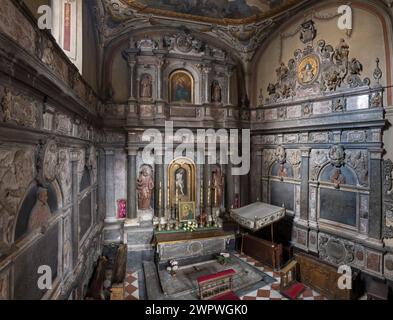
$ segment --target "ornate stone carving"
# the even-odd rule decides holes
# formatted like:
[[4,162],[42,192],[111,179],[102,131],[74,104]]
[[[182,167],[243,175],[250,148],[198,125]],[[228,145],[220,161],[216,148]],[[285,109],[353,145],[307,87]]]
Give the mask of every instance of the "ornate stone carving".
[[291,150],[289,151],[288,152],[288,156],[289,162],[292,166],[293,168],[294,178],[296,179],[300,179],[301,177],[301,170],[300,172],[301,164],[301,151],[299,150]]
[[[21,201],[22,201],[29,185],[35,177],[34,156],[34,150],[15,148],[9,146],[0,149],[0,215],[8,214],[8,218],[4,218],[3,222],[7,226],[12,216],[16,215]],[[9,228],[7,227],[2,229],[5,230]]]
[[93,181],[94,183],[97,179],[97,154],[96,149],[94,145],[91,145],[87,151],[86,154],[86,166],[91,170],[92,174]]
[[302,116],[305,117],[309,117],[313,115],[313,108],[311,104],[304,104],[302,107]]
[[11,119],[12,101],[12,96],[10,91],[9,88],[4,88],[4,95],[1,101],[1,104],[3,116],[3,121],[5,122],[9,122]]
[[151,209],[151,202],[153,190],[154,189],[153,174],[152,168],[148,165],[143,165],[140,170],[139,177],[137,180],[138,202],[138,208],[141,210],[147,210]]
[[347,154],[347,162],[355,171],[357,175],[360,185],[365,186],[369,185],[368,184],[368,157],[366,152],[360,151],[348,151]]
[[140,97],[143,98],[151,99],[152,98],[153,86],[152,79],[151,75],[147,74],[143,74],[140,81]]
[[275,151],[275,158],[278,163],[283,164],[286,162],[286,151],[283,146],[279,146]]
[[66,149],[61,149],[59,152],[59,164],[58,179],[62,190],[64,201],[67,205],[71,200],[71,170],[70,155],[68,150]]
[[221,103],[222,101],[222,90],[218,81],[216,80],[214,81],[213,82],[211,88],[211,101],[214,103]]
[[383,74],[381,69],[379,65],[380,61],[378,57],[376,60],[376,67],[373,73],[373,76],[379,86],[380,82],[380,78],[381,79]]
[[24,96],[20,94],[18,95],[14,95],[9,88],[4,88],[4,95],[1,101],[1,104],[4,122],[14,122],[22,126],[31,127],[36,128],[38,123],[38,111],[36,103],[30,98]]
[[383,106],[383,98],[382,93],[378,92],[379,93],[373,93],[370,100],[371,106],[372,108],[381,107]]
[[274,150],[272,149],[267,149],[263,150],[263,159],[262,168],[263,174],[264,176],[268,176],[269,174],[270,167],[274,160]]
[[9,274],[8,272],[0,275],[0,301],[10,299],[9,290],[10,289],[9,286]]
[[323,150],[312,150],[311,153],[311,160],[310,169],[311,179],[315,181],[316,180],[318,180],[319,173],[321,169],[327,162],[329,160],[327,151]]
[[345,158],[345,152],[343,147],[339,145],[336,145],[332,146],[329,152],[329,157],[331,164],[338,168],[342,166],[344,164]]
[[328,235],[320,233],[318,243],[319,241],[319,255],[321,259],[336,265],[347,264],[351,264],[354,260],[354,244],[351,242]]
[[309,20],[301,24],[300,40],[306,45],[313,41],[316,37],[317,35],[317,31],[315,27],[315,24],[313,20]]
[[152,39],[146,36],[143,39],[137,42],[136,47],[142,51],[151,51],[157,49],[158,49],[158,43]]
[[340,41],[336,48],[335,49],[333,56],[333,58],[336,64],[339,64],[344,65],[348,62],[349,52],[349,46],[346,42],[345,39],[340,39]]
[[56,142],[53,140],[49,140],[45,145],[41,146],[41,149],[39,153],[38,159],[39,179],[42,184],[49,183],[54,181],[58,172],[58,150]]
[[335,112],[341,112],[345,111],[346,106],[345,103],[345,99],[341,98],[336,98],[338,99],[334,99],[332,103],[332,111]]

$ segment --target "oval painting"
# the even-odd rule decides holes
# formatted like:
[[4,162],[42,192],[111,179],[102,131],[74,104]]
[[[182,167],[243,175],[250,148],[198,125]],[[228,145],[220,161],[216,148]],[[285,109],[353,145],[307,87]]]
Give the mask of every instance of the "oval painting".
[[309,55],[309,56],[304,57],[300,62],[298,66],[298,80],[300,84],[305,85],[309,85],[313,83],[317,78],[319,74],[319,60],[317,56],[313,55]]
[[170,93],[169,91],[170,98],[170,102],[175,103],[193,103],[193,79],[191,75],[186,71],[180,70],[181,71],[176,71],[171,74],[170,79]]

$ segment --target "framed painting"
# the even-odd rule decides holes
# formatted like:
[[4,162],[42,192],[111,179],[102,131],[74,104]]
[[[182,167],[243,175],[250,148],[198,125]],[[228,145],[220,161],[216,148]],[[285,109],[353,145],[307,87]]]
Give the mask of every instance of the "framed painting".
[[182,222],[195,221],[195,202],[180,202],[179,205],[179,221]]
[[191,74],[186,71],[182,70],[178,70],[173,72],[170,77],[169,82],[169,90],[170,102],[175,103],[187,103],[192,104],[194,100],[194,80]]
[[315,81],[318,77],[320,70],[320,65],[319,58],[315,55],[308,55],[303,58],[300,62],[298,66],[298,71],[297,71],[299,83],[304,86],[309,85],[310,85],[315,82]]

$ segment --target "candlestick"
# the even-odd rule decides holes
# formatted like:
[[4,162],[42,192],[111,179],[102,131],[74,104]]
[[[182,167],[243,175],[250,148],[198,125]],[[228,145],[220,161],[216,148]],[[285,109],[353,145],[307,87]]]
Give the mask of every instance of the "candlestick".
[[208,190],[208,196],[207,205],[210,206],[211,204],[211,182],[209,179]]
[[159,209],[163,208],[162,207],[162,184],[160,181],[159,194]]
[[200,205],[201,209],[203,208],[203,196],[204,198],[203,191],[203,185],[201,185],[200,201]]
[[215,198],[214,203],[215,201],[215,207],[218,207],[217,190],[217,188],[213,189],[215,190]]

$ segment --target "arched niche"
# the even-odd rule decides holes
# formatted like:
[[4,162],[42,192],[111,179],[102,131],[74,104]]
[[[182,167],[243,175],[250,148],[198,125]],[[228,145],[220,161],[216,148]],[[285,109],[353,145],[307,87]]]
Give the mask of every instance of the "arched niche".
[[358,187],[358,180],[356,175],[352,168],[345,164],[339,167],[336,167],[328,162],[320,171],[318,178],[318,185],[317,189],[318,198],[319,214],[318,218],[320,221],[356,231],[358,230],[360,214],[360,205],[361,191]]
[[[194,161],[188,158],[181,157],[176,159],[171,162],[168,168],[169,186],[170,201],[172,208],[179,202],[196,202],[196,167]],[[183,181],[182,189],[179,182]]]
[[170,102],[170,79],[171,75],[178,71],[182,71],[188,73],[188,75],[192,77],[194,85],[193,96],[193,104],[202,104],[202,79],[200,71],[192,65],[186,63],[185,65],[183,61],[178,61],[176,62],[171,62],[165,69],[163,75],[164,82],[163,87],[164,87],[163,91],[165,96],[164,97],[166,101]]
[[[15,225],[14,234],[14,242],[15,242],[22,238],[28,231],[28,226],[30,217],[33,209],[37,201],[37,195],[39,187],[35,182],[30,187],[25,196],[21,206],[18,213],[17,220]],[[61,199],[59,200],[60,195],[58,193],[58,188],[51,184],[44,187],[48,190],[48,203],[50,210],[53,216],[57,212],[59,207],[59,203],[61,203]]]

